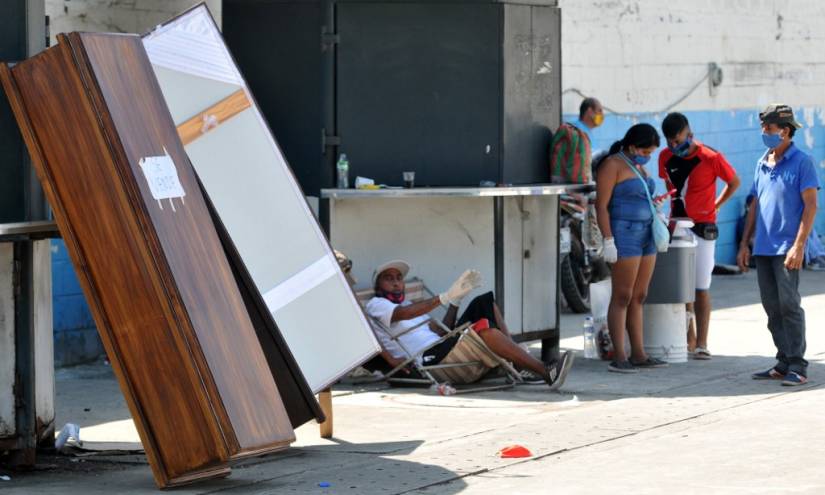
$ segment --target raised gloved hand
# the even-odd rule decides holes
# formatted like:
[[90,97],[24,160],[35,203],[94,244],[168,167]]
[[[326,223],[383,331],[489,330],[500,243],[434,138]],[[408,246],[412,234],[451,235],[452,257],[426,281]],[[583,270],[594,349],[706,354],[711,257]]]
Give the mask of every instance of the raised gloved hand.
[[466,270],[453,284],[449,290],[439,295],[439,299],[442,305],[450,304],[456,306],[458,306],[464,297],[475,288],[481,286],[481,274],[476,270]]
[[617,261],[618,257],[617,249],[614,240],[611,236],[610,238],[603,238],[603,250],[602,252],[604,261],[610,263],[614,263]]

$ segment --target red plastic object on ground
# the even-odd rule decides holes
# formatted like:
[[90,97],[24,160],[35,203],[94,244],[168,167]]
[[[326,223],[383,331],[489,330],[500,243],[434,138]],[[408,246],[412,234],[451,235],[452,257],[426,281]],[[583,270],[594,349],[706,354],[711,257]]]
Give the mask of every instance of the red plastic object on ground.
[[504,448],[499,451],[498,454],[501,458],[519,458],[532,457],[533,454],[525,447],[520,445],[513,445]]

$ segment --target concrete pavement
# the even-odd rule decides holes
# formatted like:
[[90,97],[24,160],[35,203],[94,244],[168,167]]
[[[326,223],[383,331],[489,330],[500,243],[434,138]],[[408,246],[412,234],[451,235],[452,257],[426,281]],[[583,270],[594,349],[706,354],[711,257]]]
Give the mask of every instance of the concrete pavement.
[[[821,330],[825,317],[825,273],[802,272],[802,289],[808,324],[809,385],[796,388],[781,387],[777,382],[753,382],[749,373],[770,367],[774,352],[758,297],[755,275],[715,277],[712,289],[716,306],[712,318],[710,346],[715,358],[629,375],[607,374],[605,362],[578,359],[560,395],[542,386],[524,386],[505,391],[444,397],[430,395],[422,390],[388,389],[378,385],[362,386],[340,385],[335,390],[335,439],[319,439],[317,424],[300,427],[296,444],[283,453],[250,460],[234,467],[231,477],[175,490],[180,493],[324,494],[473,493],[593,493],[607,491],[645,493],[825,493],[825,422],[822,413],[825,403],[825,338]],[[138,440],[111,370],[101,364],[58,371],[58,423],[77,422],[87,448],[109,450],[80,457],[42,456],[40,468],[32,473],[8,473],[12,481],[0,481],[1,493],[157,493]],[[581,316],[564,315],[562,348],[581,350]],[[504,446],[517,443],[528,447],[535,456],[528,459],[500,459],[494,454]]]

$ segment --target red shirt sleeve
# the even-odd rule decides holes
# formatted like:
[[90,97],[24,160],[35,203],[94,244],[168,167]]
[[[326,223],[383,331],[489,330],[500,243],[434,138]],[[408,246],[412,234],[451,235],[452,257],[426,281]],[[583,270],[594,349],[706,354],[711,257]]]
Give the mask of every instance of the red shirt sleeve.
[[721,153],[717,153],[717,158],[715,161],[715,172],[717,176],[725,182],[729,182],[736,176],[736,172],[726,159]]

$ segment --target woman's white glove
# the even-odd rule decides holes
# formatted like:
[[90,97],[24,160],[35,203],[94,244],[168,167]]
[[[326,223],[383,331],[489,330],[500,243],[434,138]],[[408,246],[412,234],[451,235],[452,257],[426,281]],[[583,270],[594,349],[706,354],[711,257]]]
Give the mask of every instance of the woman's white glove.
[[611,236],[610,238],[603,238],[603,250],[602,252],[604,261],[610,263],[614,263],[617,261],[618,257],[617,249],[614,240]]
[[462,299],[475,288],[480,286],[482,280],[480,272],[476,270],[466,270],[453,284],[449,290],[439,295],[439,299],[442,305],[450,304],[455,306],[459,306]]

